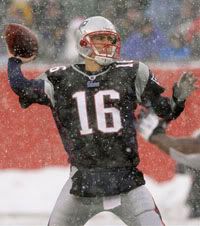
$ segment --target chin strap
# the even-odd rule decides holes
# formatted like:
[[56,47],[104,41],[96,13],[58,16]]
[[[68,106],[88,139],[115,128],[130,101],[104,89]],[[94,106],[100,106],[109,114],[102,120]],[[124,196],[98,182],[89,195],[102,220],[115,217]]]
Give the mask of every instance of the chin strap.
[[95,56],[94,61],[95,61],[99,64],[104,66],[112,64],[115,60],[112,58],[103,57],[99,56]]

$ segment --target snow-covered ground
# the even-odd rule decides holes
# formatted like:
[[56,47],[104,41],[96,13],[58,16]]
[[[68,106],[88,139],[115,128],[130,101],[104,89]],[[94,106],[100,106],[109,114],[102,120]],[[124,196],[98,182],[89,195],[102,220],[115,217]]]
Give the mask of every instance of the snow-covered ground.
[[[0,170],[0,226],[47,226],[48,218],[57,198],[57,197],[69,174],[69,168],[56,168],[52,167],[38,170],[27,171],[23,170]],[[177,175],[173,180],[160,184],[146,176],[146,179],[148,188],[151,192],[161,212],[163,219],[167,226],[200,226],[200,218],[192,220],[187,218],[189,210],[184,204],[191,184],[191,180],[189,176],[185,175]],[[104,212],[97,215],[84,226],[124,226],[125,224],[109,212]]]

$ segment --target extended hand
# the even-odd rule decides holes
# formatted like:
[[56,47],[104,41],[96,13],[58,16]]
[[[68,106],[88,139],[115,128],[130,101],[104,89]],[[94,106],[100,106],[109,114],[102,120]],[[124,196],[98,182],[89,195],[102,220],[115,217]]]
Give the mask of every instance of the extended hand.
[[186,100],[186,99],[197,87],[194,85],[197,80],[197,79],[193,74],[189,72],[184,72],[186,73],[183,73],[180,79],[174,87],[174,96],[179,100],[177,101],[182,101]]
[[8,56],[9,58],[14,57],[21,60],[23,64],[24,63],[27,63],[35,59],[36,57],[36,55],[30,56],[32,57],[27,58],[16,56],[15,56],[8,51]]

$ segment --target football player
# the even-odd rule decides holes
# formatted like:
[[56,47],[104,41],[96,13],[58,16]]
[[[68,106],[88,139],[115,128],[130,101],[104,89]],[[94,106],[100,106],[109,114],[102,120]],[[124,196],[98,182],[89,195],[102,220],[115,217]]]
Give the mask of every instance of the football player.
[[37,79],[29,80],[25,78],[20,68],[24,60],[19,57],[10,57],[8,64],[8,74],[11,87],[19,97],[19,101],[22,107],[26,108],[34,103],[44,104],[50,107],[71,165],[71,174],[59,196],[49,221],[49,226],[82,226],[92,217],[101,211],[108,210],[115,214],[129,226],[145,225],[163,226],[162,220],[151,195],[144,185],[143,173],[137,168],[139,161],[137,146],[134,112],[138,104],[153,108],[158,116],[170,121],[178,117],[184,108],[184,103],[187,96],[182,95],[181,87],[177,87],[176,91],[171,99],[162,96],[164,88],[159,85],[153,74],[146,65],[141,62],[129,61],[119,61],[120,53],[120,37],[112,23],[104,17],[96,16],[84,20],[77,30],[77,45],[80,56],[84,63],[68,66],[53,67],[41,75]]
[[147,116],[142,118],[139,124],[139,130],[141,134],[144,138],[148,140],[159,148],[166,153],[170,155],[172,159],[174,159],[178,163],[182,165],[186,174],[188,171],[192,179],[192,183],[187,199],[186,203],[190,208],[189,217],[192,218],[200,217],[199,204],[200,198],[199,194],[200,194],[200,152],[200,130],[195,131],[192,136],[179,137],[175,137],[165,134],[166,127],[167,125],[165,121],[159,119],[155,114],[151,112]]

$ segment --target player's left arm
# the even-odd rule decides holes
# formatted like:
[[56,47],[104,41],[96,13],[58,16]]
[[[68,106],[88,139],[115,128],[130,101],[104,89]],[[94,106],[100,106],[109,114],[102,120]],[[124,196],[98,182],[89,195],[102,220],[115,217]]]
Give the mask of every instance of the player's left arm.
[[157,115],[162,118],[168,121],[169,121],[178,117],[184,109],[185,104],[185,100],[179,101],[177,99],[173,94],[171,98],[163,96],[162,95],[165,89],[164,88],[160,86],[152,72],[150,70],[149,74],[149,78],[147,84],[141,97],[141,104],[144,106],[148,108],[152,108],[156,114]]
[[184,109],[185,101],[187,98],[195,88],[194,84],[196,81],[196,79],[192,74],[188,73],[184,73],[181,77],[179,81],[174,86],[173,90],[173,94],[171,98],[166,97],[162,96],[163,91],[164,93],[164,88],[160,86],[152,72],[149,69],[148,74],[148,76],[144,90],[142,94],[141,95],[141,104],[146,107],[153,108],[154,112],[160,117],[168,121],[169,121],[178,117]]

